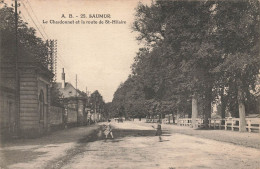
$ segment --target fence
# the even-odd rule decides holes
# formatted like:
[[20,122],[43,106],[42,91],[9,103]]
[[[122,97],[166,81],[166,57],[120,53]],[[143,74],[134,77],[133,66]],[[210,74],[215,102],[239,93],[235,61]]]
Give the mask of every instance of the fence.
[[[179,118],[177,121],[177,125],[182,126],[191,126],[192,124],[192,118]],[[199,118],[196,118],[196,123],[194,124],[198,127],[200,127],[204,126],[204,120]]]
[[[209,127],[216,129],[216,128],[221,129],[229,130],[234,131],[236,130],[241,131],[240,123],[240,119],[238,118],[226,118],[224,119],[209,119]],[[246,128],[248,132],[253,132],[257,131],[260,132],[260,118],[246,118]],[[181,118],[177,120],[177,125],[182,126],[191,126],[192,124],[192,119],[190,118]],[[203,124],[203,119],[196,118],[196,126],[201,127],[205,124]]]
[[157,123],[159,119],[160,118],[149,118],[151,119],[147,118],[146,117],[146,122],[149,123]]
[[192,119],[190,118],[180,118],[179,120],[178,118],[177,125],[182,126],[191,126],[192,122]]
[[156,123],[160,120],[161,120],[162,123],[166,124],[175,123],[175,121],[173,121],[173,119],[172,114],[168,114],[164,116],[166,117],[161,119],[158,117],[160,116],[150,117],[151,118],[146,117],[146,123]]
[[[260,118],[246,118],[246,128],[248,132],[251,132],[256,131],[260,132]],[[231,129],[233,131],[237,129],[237,130],[241,131],[240,124],[240,119],[238,118],[227,118],[229,119],[225,119],[225,124],[224,126],[225,130]],[[223,126],[222,124],[221,126]]]

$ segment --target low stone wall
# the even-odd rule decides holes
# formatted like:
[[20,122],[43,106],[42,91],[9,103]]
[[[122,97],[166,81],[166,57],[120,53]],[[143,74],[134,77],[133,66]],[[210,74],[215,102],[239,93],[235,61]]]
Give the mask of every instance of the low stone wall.
[[67,123],[77,123],[77,113],[76,109],[68,108],[67,111]]
[[51,130],[56,130],[64,127],[64,117],[65,109],[61,107],[59,107],[51,106],[50,108],[49,121]]
[[59,125],[63,123],[63,120],[64,108],[51,106],[50,109],[50,114],[49,118],[51,126],[52,125]]

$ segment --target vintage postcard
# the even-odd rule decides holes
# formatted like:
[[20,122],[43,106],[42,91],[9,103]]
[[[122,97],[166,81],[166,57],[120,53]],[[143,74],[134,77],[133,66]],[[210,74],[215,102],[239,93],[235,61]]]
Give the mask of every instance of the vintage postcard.
[[205,168],[220,169],[260,169],[260,41],[260,0],[227,1],[221,0],[67,0],[0,0],[0,168],[7,169],[51,169],[117,169],[135,168],[140,169],[201,169]]

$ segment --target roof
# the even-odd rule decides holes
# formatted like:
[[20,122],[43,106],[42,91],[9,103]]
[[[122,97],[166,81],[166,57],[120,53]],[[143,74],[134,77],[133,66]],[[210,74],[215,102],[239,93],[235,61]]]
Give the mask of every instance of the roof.
[[62,88],[62,84],[61,82],[57,82],[56,85],[59,90],[65,99],[66,98],[71,97],[75,97],[77,95],[79,97],[83,97],[83,95],[79,92],[80,91],[76,89],[71,83],[67,82],[66,81],[65,86],[66,87]]

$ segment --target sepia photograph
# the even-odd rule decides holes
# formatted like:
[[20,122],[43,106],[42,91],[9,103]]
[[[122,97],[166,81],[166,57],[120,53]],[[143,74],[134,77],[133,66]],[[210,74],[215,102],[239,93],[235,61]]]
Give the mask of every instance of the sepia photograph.
[[260,169],[260,0],[0,0],[0,169]]

